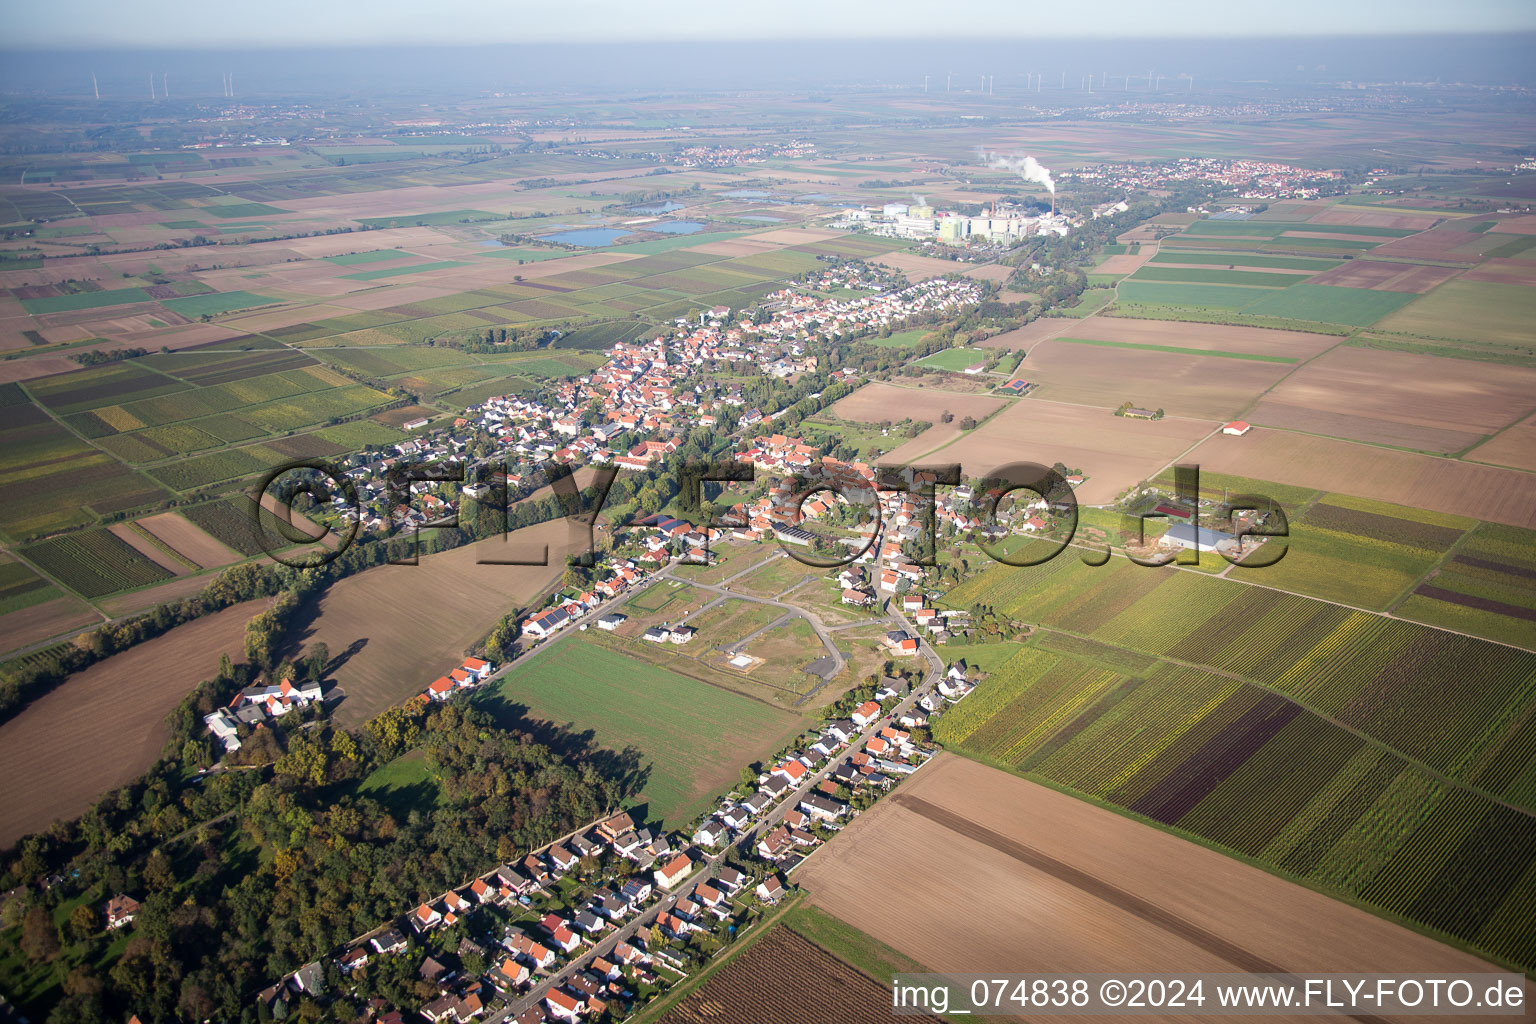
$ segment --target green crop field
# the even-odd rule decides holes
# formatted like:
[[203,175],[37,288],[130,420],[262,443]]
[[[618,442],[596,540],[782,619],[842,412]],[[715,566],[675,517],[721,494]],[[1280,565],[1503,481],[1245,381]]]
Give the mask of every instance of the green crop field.
[[20,300],[26,312],[33,315],[89,309],[141,302],[153,301],[152,297],[142,288],[127,288],[121,289],[83,292],[49,297]]
[[1157,267],[1148,265],[1140,269],[1131,279],[1135,281],[1151,281],[1241,285],[1253,287],[1285,288],[1305,279],[1299,275],[1270,272],[1208,268]]
[[462,261],[443,260],[435,262],[424,263],[407,266],[387,268],[350,274],[342,275],[343,279],[369,281],[430,271],[471,265]]
[[61,592],[25,565],[8,559],[2,559],[0,563],[0,616],[62,596]]
[[[1022,605],[1074,606],[1078,627],[1118,640],[1109,646],[1066,634],[1042,633],[992,671],[975,693],[936,721],[934,739],[988,763],[1062,786],[1268,868],[1416,924],[1422,928],[1521,967],[1536,963],[1536,940],[1524,911],[1536,897],[1536,819],[1489,797],[1530,801],[1536,794],[1536,730],[1521,719],[1459,704],[1476,683],[1455,686],[1456,673],[1425,665],[1436,681],[1408,701],[1397,687],[1415,688],[1391,667],[1406,658],[1438,660],[1449,634],[1399,634],[1382,619],[1320,614],[1318,603],[1289,598],[1259,609],[1249,595],[1222,592],[1222,582],[1178,572],[1150,585],[1123,570],[1092,580],[1087,574],[1107,572],[1060,559],[1064,567],[1035,576],[1015,594]],[[1491,720],[1501,722],[1497,741],[1476,758],[1475,789],[1443,781],[1413,762],[1446,733],[1479,738]],[[1185,662],[1221,661],[1208,656],[1230,637],[1276,663],[1262,674],[1303,703],[1237,678],[1125,649],[1133,644]],[[1505,699],[1536,681],[1536,657],[1499,655],[1491,677],[1520,681],[1500,688]],[[1421,741],[1396,750],[1348,728],[1384,714],[1404,723],[1393,738]],[[1320,674],[1332,678],[1337,694],[1299,683]],[[1330,672],[1340,662],[1356,662],[1354,675]],[[1435,696],[1440,686],[1453,686],[1462,694]]]
[[26,557],[54,578],[86,598],[93,598],[170,578],[172,574],[103,528],[53,539],[23,550]]
[[1418,233],[1416,230],[1354,225],[1330,225],[1283,221],[1224,221],[1205,219],[1193,222],[1184,229],[1183,234],[1236,237],[1273,238],[1285,232],[1303,232],[1361,236],[1367,238],[1391,238],[1404,237]]
[[1235,570],[1240,576],[1272,586],[1365,608],[1384,609],[1429,571],[1476,521],[1442,516],[1440,523],[1422,522],[1424,516],[1411,509],[1372,502],[1377,507],[1361,507],[1364,503],[1341,496],[1330,496],[1308,508],[1301,518],[1290,521],[1288,551],[1280,561],[1261,570]]
[[282,300],[243,291],[212,293],[187,297],[163,300],[162,304],[173,311],[188,317],[211,316],[246,308],[277,303]]
[[965,347],[957,347],[940,351],[919,360],[916,365],[932,367],[957,372],[962,371],[974,364],[987,362],[992,354],[988,350]]
[[1299,257],[1198,252],[1178,250],[1161,251],[1152,257],[1149,263],[1195,264],[1227,267],[1234,266],[1265,268],[1307,270],[1319,272],[1341,265],[1340,261]]
[[1454,555],[1392,611],[1396,615],[1527,647],[1536,646],[1536,531],[1482,522],[1457,547]]
[[1355,326],[1367,326],[1414,301],[1417,296],[1411,293],[1321,285],[1303,282],[1244,306],[1243,311],[1248,313],[1294,319],[1311,320]]
[[[1141,279],[1140,274],[1119,284],[1120,299],[1130,307],[1143,306],[1155,311],[1188,309],[1198,313],[1217,313],[1217,319],[1230,318],[1235,322],[1254,321],[1301,325],[1310,322],[1348,326],[1367,326],[1413,302],[1418,296],[1408,293],[1313,284],[1292,275],[1264,275],[1287,278],[1297,282],[1281,288],[1210,284],[1176,284]],[[1177,270],[1148,268],[1159,274],[1173,273]],[[1187,270],[1189,274],[1230,272]]]
[[717,794],[736,784],[742,763],[771,753],[802,727],[802,718],[760,702],[709,685],[582,640],[563,640],[559,651],[539,656],[512,670],[478,699],[491,712],[510,717],[518,705],[530,716],[582,732],[591,729],[596,745],[615,751],[634,750],[650,771],[639,797],[646,805],[646,818],[674,828],[712,805]]
[[1186,306],[1206,309],[1237,310],[1273,294],[1272,289],[1208,284],[1184,284],[1162,283],[1131,279],[1122,282],[1117,290],[1122,303],[1170,306]]
[[358,223],[373,228],[400,228],[421,225],[430,226],[494,220],[498,219],[496,214],[480,210],[463,209],[412,215],[403,215],[369,218],[359,218]]
[[1239,359],[1289,364],[1299,362],[1296,358],[1224,351],[1199,349],[1143,343],[1121,342],[1063,337],[1050,340],[1066,343],[1092,345],[1116,348],[1137,349],[1191,355]]
[[405,258],[418,258],[414,254],[400,250],[374,250],[323,258],[327,262],[341,266],[347,266],[387,261]]
[[1531,341],[1531,324],[1536,321],[1536,289],[1527,286],[1489,282],[1452,280],[1423,295],[1395,312],[1380,323],[1380,330],[1437,338],[1468,341],[1529,349]]
[[[1170,569],[1141,567],[1119,558],[1094,569],[1073,558],[1061,557],[1031,568],[990,567],[950,592],[944,602],[951,607],[991,606],[1006,615],[1079,634],[1156,658],[1166,657],[1276,689],[1404,754],[1469,785],[1492,784],[1495,762],[1525,755],[1524,721],[1517,714],[1536,692],[1536,654],[1257,586]],[[1493,787],[1497,796],[1536,808],[1536,760]],[[1235,570],[1256,583],[1266,583],[1265,569]],[[1436,729],[1423,729],[1423,716],[1438,708]],[[1432,530],[1448,528],[1419,524],[1428,545]]]

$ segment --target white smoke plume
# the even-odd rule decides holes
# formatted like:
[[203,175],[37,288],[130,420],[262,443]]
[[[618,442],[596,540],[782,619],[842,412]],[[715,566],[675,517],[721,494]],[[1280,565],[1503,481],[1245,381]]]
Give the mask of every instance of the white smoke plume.
[[1023,180],[1042,184],[1052,195],[1057,191],[1049,170],[1042,165],[1032,156],[1002,155],[985,151],[982,155],[989,168],[1011,171],[1019,175]]
[[925,195],[913,193],[914,205],[921,206],[928,206]]

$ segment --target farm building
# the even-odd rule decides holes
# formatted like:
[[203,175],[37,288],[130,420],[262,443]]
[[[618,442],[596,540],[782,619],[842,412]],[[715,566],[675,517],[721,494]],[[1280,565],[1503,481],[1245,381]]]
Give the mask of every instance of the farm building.
[[1223,434],[1238,436],[1243,436],[1251,430],[1251,425],[1245,421],[1238,420],[1226,423],[1222,429]]
[[1190,523],[1175,523],[1158,542],[1162,547],[1190,549],[1200,552],[1233,550],[1239,546],[1239,539],[1229,534],[1207,528],[1202,528]]

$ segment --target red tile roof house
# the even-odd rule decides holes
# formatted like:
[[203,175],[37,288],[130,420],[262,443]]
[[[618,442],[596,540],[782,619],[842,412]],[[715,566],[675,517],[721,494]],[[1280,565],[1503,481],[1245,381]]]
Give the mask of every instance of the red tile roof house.
[[771,774],[781,776],[792,785],[796,785],[806,777],[808,771],[805,765],[797,760],[790,760],[778,765]]
[[509,957],[500,964],[494,980],[497,985],[504,988],[519,987],[526,983],[530,977],[530,972],[527,966]]
[[879,717],[881,712],[881,706],[873,701],[867,701],[854,711],[850,717],[855,724],[861,728],[866,726]]
[[442,915],[438,910],[423,902],[412,915],[412,923],[418,932],[428,930],[439,924],[443,919]]
[[787,891],[782,881],[776,873],[767,877],[756,888],[756,893],[759,899],[765,902],[774,903],[783,897]]
[[670,889],[686,878],[693,866],[690,858],[685,854],[681,854],[653,873],[659,888]]
[[104,908],[108,929],[118,929],[132,922],[140,906],[139,901],[125,894],[119,894],[110,899]]
[[557,948],[568,954],[579,948],[581,944],[580,936],[562,924],[551,933],[551,938]]
[[558,1019],[573,1022],[578,1021],[586,1009],[585,999],[574,997],[559,989],[552,989],[546,994],[545,1001],[551,1015]]

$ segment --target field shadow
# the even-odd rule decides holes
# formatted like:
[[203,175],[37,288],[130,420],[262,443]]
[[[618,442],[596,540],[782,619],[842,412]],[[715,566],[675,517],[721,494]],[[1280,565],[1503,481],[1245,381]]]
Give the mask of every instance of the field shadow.
[[649,780],[653,767],[640,749],[631,746],[619,751],[599,745],[594,729],[577,729],[573,723],[560,724],[532,716],[527,705],[498,698],[477,700],[477,707],[491,714],[501,728],[527,735],[535,742],[548,747],[565,760],[590,766],[627,796],[640,792]]

